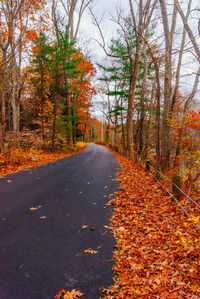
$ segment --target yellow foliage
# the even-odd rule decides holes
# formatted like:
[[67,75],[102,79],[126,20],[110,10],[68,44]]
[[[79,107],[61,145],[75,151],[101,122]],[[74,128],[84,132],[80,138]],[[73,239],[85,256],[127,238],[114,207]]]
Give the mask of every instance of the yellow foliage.
[[86,143],[84,142],[77,142],[76,145],[77,148],[82,148],[86,147]]

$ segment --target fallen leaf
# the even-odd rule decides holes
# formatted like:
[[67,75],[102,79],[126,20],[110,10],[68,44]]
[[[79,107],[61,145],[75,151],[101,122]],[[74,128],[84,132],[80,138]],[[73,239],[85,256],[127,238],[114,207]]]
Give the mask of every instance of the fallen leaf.
[[59,290],[54,298],[55,299],[76,299],[82,296],[84,294],[80,292],[75,289],[71,290],[72,291],[67,291],[62,288],[63,289]]
[[13,181],[11,180],[7,180],[8,183],[11,183]]
[[36,207],[32,207],[29,209],[33,211],[39,209]]
[[41,216],[40,219],[45,219],[47,217],[45,216]]
[[93,255],[98,253],[99,252],[91,249],[92,248],[87,248],[89,249],[84,250],[84,252],[89,253]]
[[35,211],[33,210],[37,210],[41,208],[42,208],[42,206],[38,206],[36,207],[31,207],[30,210]]
[[89,225],[84,225],[83,224],[82,229],[86,229],[88,226]]

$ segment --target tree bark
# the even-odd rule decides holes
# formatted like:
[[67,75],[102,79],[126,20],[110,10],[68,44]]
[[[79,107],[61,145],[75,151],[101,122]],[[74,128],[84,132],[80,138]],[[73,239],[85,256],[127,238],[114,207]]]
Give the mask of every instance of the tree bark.
[[170,105],[172,97],[172,92],[171,79],[172,75],[171,66],[171,43],[167,13],[166,7],[165,0],[159,0],[161,9],[163,25],[164,32],[165,38],[165,72],[164,93],[164,105],[163,109],[162,128],[162,135],[161,152],[162,164],[162,168],[166,168],[169,164],[170,149],[169,146],[170,128],[168,122],[169,115],[170,109]]
[[142,83],[141,98],[141,112],[140,123],[139,140],[139,153],[141,156],[142,150],[143,152],[144,142],[144,130],[145,112],[145,99],[147,84],[147,74],[148,70],[147,63],[146,48],[146,44],[144,44],[143,47],[143,54],[144,60],[143,58],[144,70],[144,75]]

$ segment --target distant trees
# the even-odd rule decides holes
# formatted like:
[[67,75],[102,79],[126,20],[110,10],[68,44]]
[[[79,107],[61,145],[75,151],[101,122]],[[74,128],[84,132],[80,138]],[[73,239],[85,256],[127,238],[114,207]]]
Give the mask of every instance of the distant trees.
[[[29,89],[30,101],[33,102],[32,98],[34,98],[39,108],[37,115],[41,117],[42,136],[44,146],[45,144],[45,122],[49,126],[51,133],[51,148],[54,150],[56,134],[58,132],[62,133],[66,138],[68,147],[71,147],[76,141],[79,122],[83,122],[83,109],[85,108],[88,115],[88,109],[91,104],[91,97],[96,92],[91,83],[91,79],[95,75],[96,71],[92,63],[85,58],[82,53],[75,49],[74,42],[69,42],[68,27],[65,27],[64,31],[60,28],[58,22],[56,25],[57,35],[56,39],[50,43],[44,33],[40,33],[39,37],[34,41],[33,52],[31,60],[31,67],[27,70],[30,74],[28,81]],[[85,118],[85,123],[88,123]]]
[[[6,1],[2,0],[0,3],[1,20],[0,29],[1,33],[0,38],[0,46],[2,58],[1,77],[1,86],[2,90],[1,97],[1,118],[3,130],[6,127],[8,118],[11,117],[12,121],[12,127],[15,139],[20,128],[20,106],[22,94],[23,78],[22,70],[23,54],[29,40],[35,35],[35,31],[30,28],[30,21],[33,16],[43,8],[46,2],[45,0],[40,1],[30,0],[31,1],[21,0],[14,1],[10,0]],[[31,23],[35,23],[33,19]]]
[[[112,18],[113,22],[118,25],[118,40],[112,40],[111,45],[107,45],[104,36],[104,34],[96,17],[93,12],[93,18],[100,33],[102,42],[98,42],[104,50],[110,61],[109,65],[99,66],[102,72],[101,83],[105,82],[105,91],[108,80],[111,85],[106,93],[109,98],[109,106],[115,105],[117,96],[118,103],[123,103],[123,115],[121,124],[118,124],[118,131],[125,132],[123,139],[114,141],[117,147],[133,156],[137,159],[150,157],[155,161],[158,167],[165,168],[172,164],[181,153],[184,148],[182,141],[182,135],[185,129],[181,129],[179,133],[179,142],[175,145],[173,141],[173,120],[183,117],[183,121],[195,96],[198,89],[199,79],[199,72],[194,62],[193,69],[196,76],[193,80],[194,84],[193,89],[180,100],[180,90],[183,80],[181,76],[183,71],[185,62],[184,58],[188,56],[187,47],[191,52],[191,45],[194,49],[193,53],[198,57],[197,41],[193,42],[194,34],[189,26],[189,21],[192,8],[192,1],[188,0],[188,4],[185,14],[177,1],[174,1],[172,6],[166,1],[161,0],[155,1],[136,1],[128,0],[129,12],[126,16],[119,8],[117,11],[117,16]],[[182,31],[179,45],[177,46],[177,31]],[[117,88],[115,94],[111,89],[117,84]],[[126,61],[126,69],[122,66]],[[109,119],[110,112],[108,111],[107,119]],[[166,46],[162,50],[161,44]],[[115,132],[115,124],[113,129]]]
[[[29,127],[35,118],[37,121],[37,126],[40,125],[42,141],[43,146],[54,149],[58,134],[60,134],[60,142],[63,143],[65,138],[69,148],[76,142],[77,133],[82,139],[87,126],[83,123],[81,130],[78,128],[79,122],[83,122],[87,123],[90,116],[89,109],[91,105],[91,98],[96,91],[91,82],[96,72],[95,68],[88,58],[83,55],[76,45],[76,40],[81,19],[83,13],[91,1],[62,1],[63,8],[65,6],[66,20],[59,17],[56,9],[57,1],[53,1],[52,10],[52,23],[45,0],[28,1],[24,0],[10,1],[1,0],[0,5],[0,87],[1,91],[0,96],[0,149],[3,153],[5,141],[4,138],[12,133],[13,138],[8,140],[10,145],[18,145],[20,132],[25,125]],[[79,7],[79,17],[75,28],[74,16],[76,7]]]

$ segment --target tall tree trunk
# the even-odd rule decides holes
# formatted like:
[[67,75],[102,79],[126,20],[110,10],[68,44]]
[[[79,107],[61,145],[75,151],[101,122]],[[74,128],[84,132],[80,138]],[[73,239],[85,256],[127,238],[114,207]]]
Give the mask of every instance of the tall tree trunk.
[[162,141],[161,146],[162,164],[162,168],[166,168],[169,164],[170,148],[169,149],[170,128],[168,122],[170,107],[172,96],[172,92],[171,79],[172,75],[171,68],[171,42],[169,28],[167,14],[166,5],[165,0],[159,0],[161,9],[163,25],[165,37],[165,72],[164,93],[164,105],[163,109],[162,128],[162,134],[161,138]]
[[133,71],[131,75],[130,84],[129,95],[128,102],[127,121],[127,149],[129,153],[131,149],[131,144],[133,141],[133,114],[134,110],[135,92],[136,86],[139,68],[140,59],[141,53],[141,49],[142,39],[140,36],[137,41],[136,52],[135,56],[134,67]]
[[73,142],[75,145],[76,141],[76,136],[77,138],[76,133],[76,129],[77,121],[76,117],[77,113],[76,114],[77,100],[77,95],[74,95],[73,97],[73,101],[72,112],[73,118],[72,122],[73,128],[72,132],[73,134]]
[[160,158],[160,125],[160,84],[159,67],[157,63],[155,64],[156,78],[156,154],[158,158],[159,160]]
[[[123,149],[126,150],[125,134],[125,130],[123,120],[123,112],[121,109],[121,121],[122,135],[122,140],[121,141]],[[121,99],[121,108],[123,106],[122,97]]]
[[151,99],[150,108],[149,116],[148,127],[146,131],[146,136],[145,153],[145,159],[148,159],[149,146],[150,142],[151,129],[152,119],[153,105],[151,104],[153,104],[155,89],[155,83],[153,83],[151,95]]
[[85,123],[85,128],[83,136],[83,140],[85,143],[86,137],[86,133],[88,125],[89,115],[89,107],[87,110],[86,122]]
[[54,92],[53,97],[53,118],[52,131],[52,135],[51,150],[54,151],[55,147],[56,130],[56,120],[57,108],[56,97]]
[[67,118],[68,116],[67,125],[67,143],[70,149],[73,143],[73,132],[72,128],[73,128],[71,116],[72,116],[71,101],[71,97],[69,93],[67,95]]
[[144,75],[142,84],[141,97],[141,112],[140,123],[139,140],[139,154],[141,154],[143,150],[144,144],[144,130],[145,112],[145,99],[147,84],[147,73],[148,69],[147,65],[146,48],[146,44],[144,44],[143,48],[143,52],[144,62],[143,60],[144,68]]

